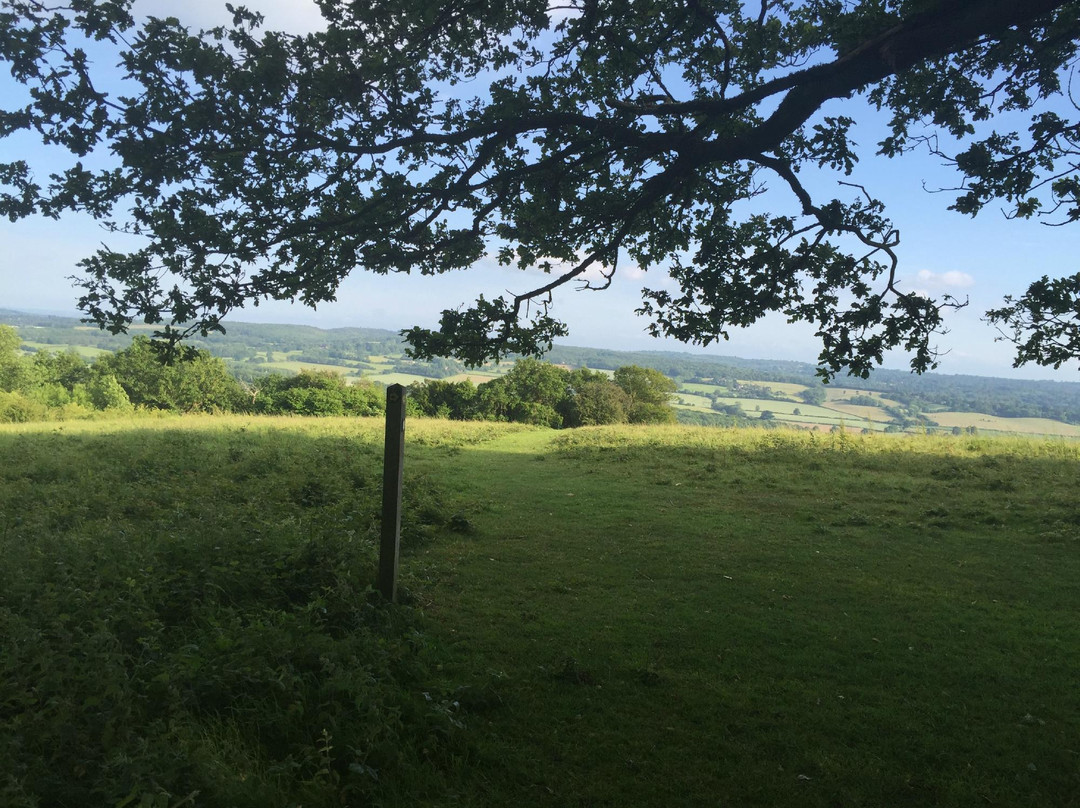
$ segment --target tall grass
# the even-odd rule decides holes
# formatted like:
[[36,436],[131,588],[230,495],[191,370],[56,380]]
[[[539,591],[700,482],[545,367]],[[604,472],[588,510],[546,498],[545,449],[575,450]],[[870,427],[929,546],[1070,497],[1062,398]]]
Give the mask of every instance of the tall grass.
[[404,604],[389,609],[372,594],[383,424],[376,420],[207,417],[0,428],[0,805],[326,806],[381,805],[1067,805],[1080,803],[1080,754],[1077,750],[1080,576],[1080,445],[1065,441],[618,427],[556,432],[488,423],[410,422],[407,429]]
[[[437,769],[459,753],[452,739],[458,721],[452,701],[427,685],[428,641],[413,607],[386,608],[371,591],[381,476],[381,424],[376,421],[338,421],[332,425],[277,419],[184,419],[0,429],[0,799],[3,806],[168,805],[336,805],[395,787],[390,773]],[[403,521],[407,547],[449,522],[436,482],[412,474],[410,506]],[[430,446],[463,445],[500,432],[488,424],[485,429],[421,430],[416,437]]]

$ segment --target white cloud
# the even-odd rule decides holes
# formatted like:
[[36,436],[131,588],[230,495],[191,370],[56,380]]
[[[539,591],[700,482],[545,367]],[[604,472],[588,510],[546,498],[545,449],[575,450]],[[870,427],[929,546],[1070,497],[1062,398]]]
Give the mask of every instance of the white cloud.
[[917,272],[916,279],[921,286],[928,289],[943,290],[967,289],[975,286],[975,280],[973,276],[965,272],[953,270],[942,273],[937,273],[924,269]]
[[[312,0],[244,0],[234,3],[264,15],[266,30],[281,30],[296,34],[302,34],[323,28],[325,24],[317,7]],[[184,23],[195,28],[205,28],[231,23],[231,16],[225,8],[226,0],[188,0],[182,4],[172,0],[138,0],[133,9],[135,14],[159,17],[175,16]]]

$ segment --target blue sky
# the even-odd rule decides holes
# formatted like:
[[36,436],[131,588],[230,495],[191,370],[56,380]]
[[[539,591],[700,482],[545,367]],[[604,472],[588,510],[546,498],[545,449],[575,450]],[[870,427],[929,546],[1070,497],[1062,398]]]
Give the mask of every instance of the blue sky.
[[[1004,294],[1021,294],[1029,282],[1043,275],[1068,275],[1080,271],[1080,226],[1054,228],[1030,221],[1010,221],[990,207],[974,220],[946,210],[950,196],[925,190],[955,184],[957,178],[935,158],[920,153],[897,160],[873,159],[870,147],[851,180],[863,184],[884,203],[901,234],[901,275],[905,288],[970,299],[969,307],[948,317],[950,332],[936,341],[943,354],[938,372],[1080,381],[1079,362],[1061,370],[1033,367],[1013,371],[1011,346],[995,341],[996,331],[980,319],[987,309],[999,305]],[[234,320],[303,323],[324,327],[357,326],[392,328],[435,324],[440,310],[470,303],[480,293],[490,296],[530,288],[532,280],[517,270],[497,267],[494,261],[484,261],[469,271],[435,278],[383,277],[357,272],[341,287],[337,302],[315,309],[275,302],[234,313]],[[702,349],[647,337],[646,321],[634,315],[642,287],[663,285],[662,271],[641,272],[631,268],[621,271],[611,288],[603,292],[565,290],[557,297],[554,313],[569,324],[568,344],[624,349],[682,350],[749,357],[814,361],[819,348],[811,329],[773,317],[749,329],[733,332],[731,340]],[[93,252],[104,240],[114,249],[124,245],[86,218],[68,217],[60,221],[0,222],[0,307],[74,314],[77,292],[69,280],[77,261]],[[245,4],[266,14],[268,26],[297,31],[319,25],[317,10],[306,0],[253,0]],[[223,0],[187,0],[182,4],[160,0],[140,0],[139,9],[157,15],[177,14],[195,27],[224,22]],[[854,137],[868,147],[881,137],[881,123],[855,102],[845,102],[844,112],[860,120]],[[0,141],[3,160],[22,156],[33,164],[40,151],[27,139]],[[804,182],[827,194],[837,177],[804,175]],[[888,359],[887,367],[907,367],[903,355]]]

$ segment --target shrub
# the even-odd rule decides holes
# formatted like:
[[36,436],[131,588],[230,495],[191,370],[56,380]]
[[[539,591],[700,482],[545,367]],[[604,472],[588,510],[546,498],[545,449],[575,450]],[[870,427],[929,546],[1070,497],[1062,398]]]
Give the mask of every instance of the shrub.
[[23,423],[47,419],[48,409],[46,405],[18,392],[8,392],[0,391],[0,423]]

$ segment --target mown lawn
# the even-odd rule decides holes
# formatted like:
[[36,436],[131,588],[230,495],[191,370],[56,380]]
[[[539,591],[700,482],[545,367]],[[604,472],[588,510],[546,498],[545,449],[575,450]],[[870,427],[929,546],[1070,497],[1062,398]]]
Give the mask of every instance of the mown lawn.
[[775,431],[624,427],[555,432],[500,425],[409,422],[402,605],[387,609],[370,591],[377,524],[380,422],[356,420],[227,418],[0,428],[0,750],[0,805],[458,805],[643,806],[1074,805],[1080,803],[1080,696],[1074,678],[1080,660],[1079,445],[1066,441],[830,435]]

